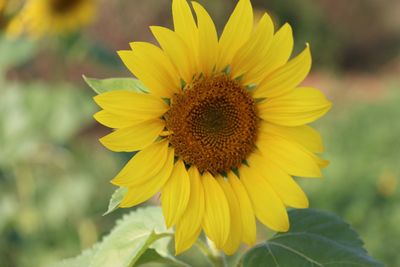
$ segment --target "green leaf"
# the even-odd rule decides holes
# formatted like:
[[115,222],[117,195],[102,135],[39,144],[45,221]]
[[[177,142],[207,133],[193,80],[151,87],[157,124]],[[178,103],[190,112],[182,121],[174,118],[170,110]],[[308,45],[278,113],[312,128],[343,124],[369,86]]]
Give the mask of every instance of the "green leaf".
[[66,259],[59,262],[55,264],[50,265],[49,267],[85,267],[89,266],[91,259],[97,251],[99,246],[96,244],[90,249],[86,250],[80,255],[74,258]]
[[168,263],[169,266],[185,266],[185,264],[174,258],[168,249],[168,245],[171,240],[172,232],[166,229],[164,224],[162,212],[160,207],[144,207],[130,213],[122,218],[108,236],[107,236],[90,250],[75,258],[64,260],[50,267],[126,267],[137,266],[139,261],[143,264],[154,261],[160,263]]
[[350,226],[335,215],[328,213],[311,209],[305,209],[303,210],[291,210],[289,214],[291,225],[290,231],[286,233],[279,233],[264,243],[253,248],[244,255],[243,262],[243,266],[247,267],[258,266],[285,267],[301,266],[342,267],[379,267],[384,266],[369,256],[357,234]]
[[124,187],[120,187],[114,192],[110,200],[109,204],[108,209],[103,215],[104,216],[111,213],[112,212],[117,209],[118,209],[120,203],[125,196],[128,191],[128,189]]
[[155,249],[147,249],[135,264],[138,266],[145,264],[152,263],[157,263],[169,266],[189,266],[189,265],[172,257],[164,257],[159,254]]
[[[170,240],[171,232],[166,230],[163,220],[161,209],[158,207],[147,207],[145,208],[141,208],[124,217],[107,237],[103,239],[96,253],[88,266],[93,267],[106,267],[110,266],[117,267],[124,267],[133,266],[146,251],[149,248],[159,239],[163,238],[162,242],[169,242]],[[164,246],[153,246],[161,256],[170,254],[164,248]]]
[[148,90],[143,84],[143,83],[136,79],[132,78],[117,78],[103,79],[99,79],[89,78],[84,75],[83,74],[83,78],[88,85],[98,94],[99,94],[110,91],[117,90],[125,90],[139,92],[148,92]]

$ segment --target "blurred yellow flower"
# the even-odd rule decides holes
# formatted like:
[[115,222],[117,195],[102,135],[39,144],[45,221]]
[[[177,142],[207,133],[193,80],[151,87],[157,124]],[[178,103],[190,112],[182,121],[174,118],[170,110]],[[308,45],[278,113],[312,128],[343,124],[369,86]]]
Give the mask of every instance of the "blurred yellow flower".
[[33,37],[41,37],[45,35],[58,35],[67,34],[78,30],[93,21],[96,10],[96,0],[27,0],[24,6],[19,13],[10,23],[7,29],[8,36],[17,36],[26,33]]
[[379,193],[383,196],[388,198],[389,197],[393,196],[397,189],[398,181],[398,179],[394,173],[389,171],[384,171],[379,177],[377,181],[377,189]]
[[288,231],[289,225],[286,207],[303,208],[309,207],[307,197],[291,176],[321,177],[320,168],[328,164],[314,153],[323,153],[323,144],[320,136],[314,129],[307,125],[324,115],[332,105],[318,89],[299,86],[311,69],[311,56],[308,44],[299,55],[290,60],[293,47],[293,38],[291,26],[286,24],[275,32],[273,22],[267,13],[263,15],[257,25],[253,25],[253,10],[249,0],[240,0],[225,27],[219,39],[213,22],[206,10],[196,2],[192,3],[197,20],[193,17],[191,9],[186,0],[172,0],[174,30],[156,26],[150,28],[161,48],[146,42],[131,42],[131,50],[119,52],[120,57],[132,73],[150,90],[149,94],[123,90],[106,92],[95,97],[95,101],[103,110],[95,114],[96,121],[116,130],[99,140],[103,145],[114,151],[138,152],[111,182],[116,185],[129,189],[120,206],[129,207],[137,205],[147,200],[160,190],[163,213],[168,227],[176,226],[175,246],[177,254],[191,247],[203,229],[209,239],[228,254],[233,254],[242,242],[253,244],[256,240],[256,218],[263,224],[276,231]]
[[1,11],[5,8],[6,2],[6,0],[0,0],[0,11]]

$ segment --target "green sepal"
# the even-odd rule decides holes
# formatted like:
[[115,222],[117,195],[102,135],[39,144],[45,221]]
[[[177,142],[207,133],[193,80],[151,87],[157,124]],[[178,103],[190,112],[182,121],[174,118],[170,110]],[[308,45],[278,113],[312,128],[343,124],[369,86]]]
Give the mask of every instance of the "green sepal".
[[137,79],[133,78],[117,78],[101,79],[89,78],[84,75],[83,74],[83,78],[88,85],[98,94],[116,90],[125,90],[143,93],[148,93],[149,91],[143,84],[142,82]]
[[107,211],[102,215],[104,216],[108,214],[109,214],[119,208],[119,206],[121,202],[127,193],[128,191],[129,190],[125,187],[120,187],[115,191],[111,197]]

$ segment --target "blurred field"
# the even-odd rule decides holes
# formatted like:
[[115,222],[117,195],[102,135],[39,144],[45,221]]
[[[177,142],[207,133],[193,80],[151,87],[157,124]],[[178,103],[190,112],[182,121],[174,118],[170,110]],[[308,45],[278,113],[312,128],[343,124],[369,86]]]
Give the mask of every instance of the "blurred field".
[[[81,31],[72,35],[31,41],[26,38],[11,40],[1,36],[0,42],[0,267],[18,267],[45,266],[59,259],[74,256],[97,241],[112,228],[114,221],[127,211],[121,209],[107,216],[102,216],[114,187],[108,182],[128,159],[130,155],[113,153],[106,150],[96,140],[108,131],[93,121],[92,115],[97,109],[92,100],[93,93],[83,83],[81,75],[102,78],[130,75],[116,56],[115,50],[125,49],[132,40],[153,40],[146,26],[153,25],[171,26],[169,0],[123,1],[104,1],[99,1],[99,13],[95,22]],[[252,1],[260,11],[268,10],[279,26],[288,20],[294,28],[297,52],[308,40],[311,44],[315,62],[312,74],[305,83],[323,89],[335,105],[329,115],[314,125],[322,132],[326,146],[325,156],[330,162],[323,179],[299,179],[309,196],[311,207],[335,212],[349,222],[359,232],[372,256],[392,267],[400,266],[399,244],[400,236],[400,78],[400,35],[399,2],[394,0],[320,1],[313,0],[277,1]],[[234,5],[234,1],[225,0],[211,1],[202,0],[221,28]]]

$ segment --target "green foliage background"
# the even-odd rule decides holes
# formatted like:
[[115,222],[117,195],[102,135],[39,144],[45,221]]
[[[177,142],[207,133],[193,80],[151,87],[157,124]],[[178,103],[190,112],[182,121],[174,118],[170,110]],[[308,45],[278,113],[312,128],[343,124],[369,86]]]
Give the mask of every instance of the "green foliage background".
[[[77,255],[81,250],[89,248],[111,230],[116,220],[127,211],[119,210],[103,217],[114,187],[108,182],[131,155],[111,153],[99,145],[97,139],[108,131],[94,122],[91,115],[97,110],[91,98],[94,94],[82,81],[81,75],[100,77],[129,76],[115,54],[115,50],[126,48],[131,40],[152,40],[145,26],[155,24],[170,25],[169,1],[102,1],[99,21],[83,32],[73,36],[31,42],[25,39],[11,41],[0,38],[0,267],[47,266],[60,259]],[[316,63],[310,78],[306,83],[323,89],[335,104],[328,116],[315,124],[322,132],[326,146],[326,157],[332,163],[325,171],[325,178],[318,180],[299,180],[310,197],[311,207],[332,211],[349,222],[362,238],[370,254],[390,267],[400,266],[398,243],[400,239],[400,194],[399,189],[400,167],[400,82],[397,76],[400,64],[398,47],[400,43],[396,36],[400,36],[398,16],[389,15],[399,6],[395,1],[380,1],[381,5],[369,0],[350,4],[346,1],[336,1],[334,6],[327,1],[301,1],[257,1],[253,1],[259,9],[267,8],[279,24],[287,20],[293,24],[297,45],[302,46],[305,41],[310,41]],[[232,1],[205,1],[200,1],[207,6],[221,28],[233,5]],[[198,251],[193,250],[182,255],[182,259],[194,257],[199,263],[207,264],[198,255]],[[259,238],[263,240],[273,234],[260,227]],[[364,29],[371,16],[378,17],[373,28]],[[339,21],[335,14],[344,14]],[[386,49],[377,49],[377,43]],[[131,19],[136,10],[138,15]]]

